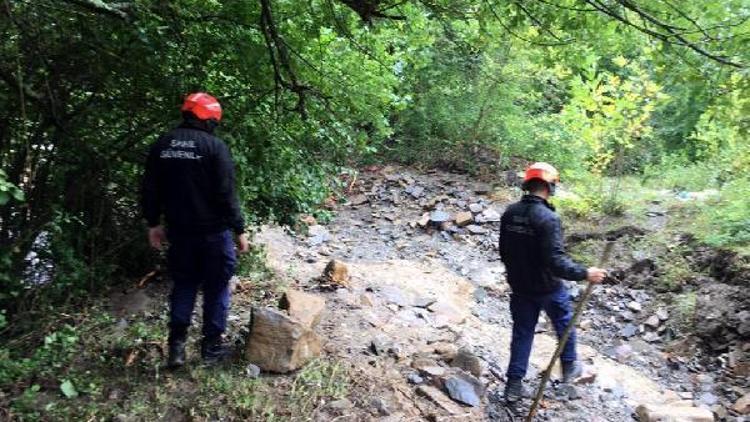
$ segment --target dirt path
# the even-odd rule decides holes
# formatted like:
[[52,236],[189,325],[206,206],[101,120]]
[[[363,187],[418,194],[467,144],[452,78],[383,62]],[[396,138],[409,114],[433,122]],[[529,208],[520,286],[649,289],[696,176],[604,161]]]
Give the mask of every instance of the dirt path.
[[[288,285],[305,290],[318,290],[317,278],[330,258],[340,259],[348,265],[353,279],[350,288],[323,293],[329,306],[321,328],[325,336],[327,354],[346,361],[356,380],[351,406],[323,407],[314,419],[361,420],[457,420],[510,419],[498,403],[509,352],[510,330],[508,295],[502,267],[494,247],[497,242],[496,219],[513,197],[511,190],[494,191],[458,175],[412,173],[404,169],[388,168],[361,178],[347,204],[337,206],[335,219],[325,226],[313,226],[308,236],[295,237],[278,228],[265,228],[256,239],[267,247],[269,265]],[[570,389],[551,386],[540,417],[548,420],[599,421],[630,420],[637,404],[674,402],[678,394],[665,388],[671,381],[655,379],[653,371],[643,369],[650,361],[630,366],[587,344],[601,345],[600,337],[610,332],[589,323],[578,332],[582,343],[578,350],[596,380]],[[450,364],[459,349],[465,354],[479,358],[480,380],[486,391],[478,407],[459,406],[436,388],[456,371]],[[427,209],[455,212],[474,207],[476,224],[466,228],[450,227],[445,230],[424,229],[415,224]],[[536,387],[536,374],[546,366],[555,346],[555,339],[543,331],[535,339],[529,385]]]

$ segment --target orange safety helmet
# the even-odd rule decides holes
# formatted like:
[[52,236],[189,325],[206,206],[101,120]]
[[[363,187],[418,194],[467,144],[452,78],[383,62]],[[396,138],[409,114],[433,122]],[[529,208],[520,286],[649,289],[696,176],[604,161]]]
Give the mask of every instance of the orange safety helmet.
[[527,190],[528,182],[535,180],[540,180],[550,184],[550,190],[554,191],[554,185],[560,181],[558,170],[550,164],[543,162],[535,162],[526,169],[522,186],[523,190]]
[[206,93],[199,92],[190,94],[185,99],[181,111],[191,113],[201,120],[214,120],[218,123],[221,119],[222,115],[222,110],[221,106],[216,98]]

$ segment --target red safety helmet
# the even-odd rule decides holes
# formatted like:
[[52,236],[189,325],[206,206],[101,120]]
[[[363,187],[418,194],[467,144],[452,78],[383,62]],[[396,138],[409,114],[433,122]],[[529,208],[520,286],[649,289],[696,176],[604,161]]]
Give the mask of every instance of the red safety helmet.
[[221,120],[222,114],[222,110],[221,106],[216,98],[206,93],[199,92],[190,94],[185,99],[181,111],[191,113],[201,120],[214,120],[218,122]]
[[558,170],[550,164],[543,162],[536,162],[528,167],[525,172],[523,186],[525,190],[527,183],[533,180],[540,180],[552,185],[557,184],[560,180]]

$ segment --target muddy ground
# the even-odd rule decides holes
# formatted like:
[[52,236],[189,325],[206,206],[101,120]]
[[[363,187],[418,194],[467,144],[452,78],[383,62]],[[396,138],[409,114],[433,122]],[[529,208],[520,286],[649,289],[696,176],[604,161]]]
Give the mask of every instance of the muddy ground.
[[[517,188],[475,182],[463,175],[434,172],[419,173],[405,168],[389,167],[366,170],[351,184],[347,201],[334,207],[335,216],[327,225],[314,225],[296,235],[277,227],[264,228],[255,241],[267,247],[269,265],[288,286],[323,294],[329,305],[322,327],[328,356],[348,362],[355,385],[346,401],[317,408],[313,420],[513,420],[501,403],[511,324],[508,308],[509,294],[497,251],[499,214],[519,195]],[[748,389],[748,314],[747,287],[736,275],[732,286],[700,270],[681,288],[658,288],[657,250],[632,250],[633,243],[665,227],[669,214],[659,209],[637,223],[624,219],[603,225],[577,226],[568,241],[594,264],[605,239],[616,239],[613,277],[597,289],[579,324],[579,352],[593,378],[571,390],[553,381],[544,400],[539,420],[604,421],[630,421],[638,404],[668,402],[678,396],[696,406],[709,408],[718,420],[745,420],[730,408]],[[456,404],[439,391],[448,377],[458,371],[450,366],[457,349],[480,359],[481,405],[473,407]],[[541,319],[527,382],[529,389],[534,388],[556,345],[548,323]],[[334,258],[345,261],[353,277],[350,288],[321,288],[318,278],[327,262]],[[432,222],[423,227],[426,212],[444,211],[451,216],[472,209],[474,222],[466,227]],[[687,289],[698,291],[693,304],[700,319],[687,321],[674,300]],[[570,293],[576,298],[583,289],[571,282]],[[247,320],[247,310],[238,310],[237,324]],[[709,269],[715,261],[694,264]],[[432,214],[439,221],[446,216]],[[691,239],[675,239],[686,244]]]
[[[275,275],[262,285],[255,279],[239,279],[230,316],[229,339],[241,348],[247,334],[251,305],[273,304],[285,288],[295,288],[324,296],[328,306],[318,330],[324,339],[323,365],[338,372],[336,384],[347,384],[334,395],[324,393],[302,373],[284,375],[262,374],[254,394],[267,411],[254,402],[247,409],[232,402],[217,406],[216,412],[197,406],[215,417],[194,420],[266,420],[271,413],[282,419],[326,421],[523,420],[501,405],[510,340],[509,293],[497,251],[499,218],[506,206],[520,197],[518,187],[478,182],[466,175],[388,166],[367,168],[349,181],[346,196],[331,202],[332,220],[321,224],[309,218],[294,231],[274,226],[261,228],[254,242],[265,249],[266,264]],[[567,241],[574,256],[588,264],[595,264],[606,240],[615,240],[610,279],[596,289],[578,325],[579,353],[587,368],[583,382],[571,388],[558,383],[557,371],[547,389],[537,420],[564,421],[632,421],[640,404],[665,404],[704,408],[717,420],[738,421],[748,420],[732,407],[750,391],[750,293],[748,263],[732,253],[705,247],[680,231],[680,221],[686,217],[672,209],[669,192],[663,192],[664,200],[652,200],[635,214],[614,218],[565,218]],[[168,283],[152,282],[143,289],[129,289],[113,297],[109,307],[124,328],[142,318],[157,328],[166,322]],[[199,391],[204,370],[195,367],[184,374],[165,374],[169,391],[177,391],[185,403],[161,398],[153,410],[164,420],[190,420],[195,402],[206,397],[179,393],[186,384]],[[156,367],[164,358],[156,354],[149,360],[136,359],[129,371],[158,380],[135,388],[128,372],[106,392],[139,391],[139,400],[151,400],[164,390]],[[548,321],[541,317],[526,384],[532,393],[557,343]],[[333,287],[318,278],[331,258],[345,262],[352,278],[348,287]],[[474,407],[449,399],[446,386],[460,378],[467,381],[464,400],[475,403]],[[141,410],[122,398],[122,420],[138,420]],[[240,359],[225,370],[242,386],[245,362]],[[451,223],[459,212],[470,213],[464,227]],[[305,406],[285,406],[282,401],[304,396]],[[571,295],[578,298],[584,286],[569,283]],[[233,386],[215,399],[228,400]],[[304,394],[294,393],[300,384],[309,389]],[[200,326],[200,312],[196,312],[195,328]],[[520,409],[527,409],[531,400],[527,398]]]

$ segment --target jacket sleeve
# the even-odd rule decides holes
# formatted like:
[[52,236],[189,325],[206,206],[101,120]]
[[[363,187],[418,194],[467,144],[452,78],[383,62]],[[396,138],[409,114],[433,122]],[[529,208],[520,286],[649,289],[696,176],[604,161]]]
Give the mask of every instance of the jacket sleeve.
[[245,224],[239,204],[238,198],[235,187],[235,177],[234,164],[228,147],[222,142],[218,142],[218,148],[215,161],[215,175],[217,183],[217,187],[216,192],[218,205],[225,220],[236,234],[240,234],[245,232]]
[[160,224],[162,211],[162,199],[159,191],[158,174],[158,150],[155,143],[149,150],[142,182],[141,191],[141,205],[143,217],[145,218],[149,227],[154,227]]
[[569,280],[578,281],[586,279],[587,275],[587,268],[584,266],[575,262],[566,254],[563,242],[562,226],[559,218],[555,215],[546,219],[541,225],[540,229],[540,236],[542,259],[546,266],[551,269],[552,273],[557,277]]

